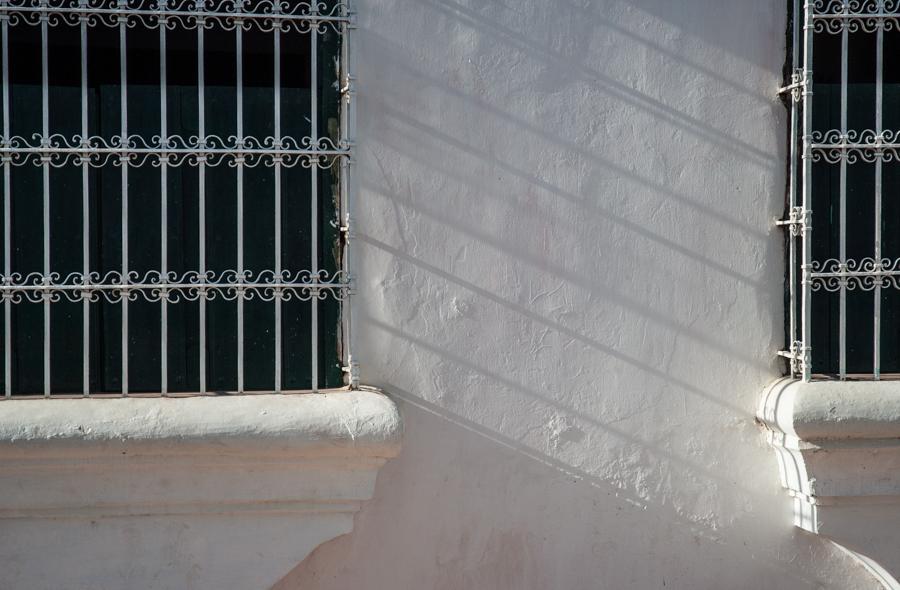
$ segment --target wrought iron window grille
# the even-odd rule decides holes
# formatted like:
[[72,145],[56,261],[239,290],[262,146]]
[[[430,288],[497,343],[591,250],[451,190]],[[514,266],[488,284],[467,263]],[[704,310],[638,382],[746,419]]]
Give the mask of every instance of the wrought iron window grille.
[[900,190],[897,173],[900,156],[900,120],[896,115],[899,103],[900,0],[789,0],[792,13],[789,80],[779,93],[787,99],[790,113],[789,172],[786,215],[775,224],[786,230],[788,269],[786,282],[787,348],[777,353],[788,361],[790,375],[800,378],[877,379],[900,373],[900,251],[896,237],[900,234],[900,212],[889,197]]
[[[143,336],[129,326],[129,305],[153,304],[159,321],[158,350],[158,393],[208,393],[222,389],[210,383],[212,306],[227,302],[234,307],[234,377],[226,392],[318,390],[324,387],[357,386],[357,365],[351,354],[350,189],[352,159],[353,85],[350,37],[356,25],[347,0],[306,2],[287,0],[0,0],[0,44],[2,48],[2,127],[0,161],[3,171],[3,273],[0,277],[0,299],[3,305],[3,380],[6,399],[15,395],[98,394],[126,395],[147,389],[147,384],[134,386],[132,345]],[[54,133],[51,110],[53,30],[72,29],[80,38],[80,133]],[[132,133],[135,99],[129,96],[129,41],[135,31],[156,31],[158,48],[157,133]],[[75,219],[81,241],[80,270],[59,271],[54,264],[57,235],[52,233],[52,170],[80,171],[81,220]],[[13,119],[16,84],[10,73],[16,59],[11,35],[23,29],[36,29],[40,38],[40,124],[30,133],[15,133]],[[94,134],[96,99],[90,95],[90,36],[102,28],[118,34],[118,82],[102,92],[117,93],[118,134]],[[68,303],[81,308],[81,391],[60,390],[54,378],[52,316]],[[207,81],[210,36],[225,34],[233,44],[232,85],[226,90],[233,99],[233,133],[210,132],[213,116]],[[14,221],[21,191],[16,170],[39,169],[41,189],[28,198],[41,200],[41,269],[16,268],[21,228]],[[172,97],[185,89],[169,81],[170,38],[188,32],[194,36],[195,70],[193,134],[172,123]],[[251,35],[265,35],[271,62],[271,102],[266,119],[270,134],[248,134],[246,111],[261,106],[258,98],[251,105],[244,54]],[[93,225],[99,183],[92,171],[116,171],[118,211],[103,210],[103,223],[117,225],[118,269],[96,264],[103,230]],[[128,177],[153,169],[158,180],[159,227],[135,235],[129,193],[144,197]],[[195,334],[183,337],[179,366],[196,368],[193,378],[180,377],[181,389],[172,386],[170,322],[179,305],[196,304]],[[245,177],[255,169],[266,171],[274,235],[262,236],[244,224],[246,208],[260,206],[259,190]],[[18,309],[31,303],[41,307],[40,366],[29,366],[17,349],[24,322]],[[304,328],[284,323],[296,303],[304,303],[307,339],[291,357],[294,370],[304,353],[308,372],[301,387],[286,382],[286,330],[295,344]],[[223,168],[233,175],[235,225],[227,230],[210,225],[207,216],[227,198],[212,191],[211,183]],[[169,219],[173,212],[188,217],[188,200],[195,216],[195,244],[177,244],[195,264],[173,264]],[[245,378],[248,340],[271,352],[271,375],[250,386]],[[226,233],[236,267],[224,269],[211,263],[207,250]],[[133,268],[130,252],[155,240],[159,268]],[[272,240],[267,267],[247,263],[248,240]],[[286,209],[306,195],[306,227],[301,231],[282,231],[290,221]],[[171,196],[171,179],[185,169],[195,170],[196,190],[179,189],[177,199]],[[284,78],[287,65],[301,69],[309,85],[289,95]],[[289,41],[308,57],[305,64],[285,64]],[[39,391],[32,391],[17,377],[27,371],[41,374]],[[108,318],[96,319],[98,312],[116,316],[118,343],[110,343]],[[106,375],[118,372],[111,387],[91,372],[98,367]],[[302,192],[294,188],[299,177],[285,177],[292,169],[304,171]],[[308,267],[297,267],[297,249],[307,248]],[[333,89],[322,79],[330,68],[333,61]],[[248,305],[267,304],[265,313],[255,308],[250,318]],[[112,368],[108,356],[117,357],[120,366]],[[328,122],[322,120],[325,109],[335,116]],[[262,313],[271,325],[257,326]],[[302,137],[286,131],[306,128]],[[306,95],[306,106],[298,104],[300,94]],[[288,126],[288,118],[304,120]],[[105,354],[116,345],[117,354]]]

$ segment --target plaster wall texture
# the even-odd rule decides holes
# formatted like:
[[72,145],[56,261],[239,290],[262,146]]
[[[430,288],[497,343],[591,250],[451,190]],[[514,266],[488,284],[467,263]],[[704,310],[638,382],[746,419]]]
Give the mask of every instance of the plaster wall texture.
[[323,545],[275,586],[276,590],[411,589],[605,589],[878,588],[867,572],[828,541],[792,528],[790,499],[780,490],[775,459],[752,420],[759,394],[780,372],[773,354],[782,341],[783,238],[771,223],[783,211],[786,111],[776,99],[785,55],[786,2],[776,0],[357,0],[358,134],[356,178],[357,348],[364,383],[383,388],[400,400],[406,430],[402,454],[380,472],[374,500],[357,513],[354,532]]

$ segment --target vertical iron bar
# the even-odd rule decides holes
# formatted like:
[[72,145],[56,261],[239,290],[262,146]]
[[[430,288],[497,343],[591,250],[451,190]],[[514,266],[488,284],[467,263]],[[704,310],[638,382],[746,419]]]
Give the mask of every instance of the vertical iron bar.
[[[237,102],[236,106],[237,116],[236,128],[238,149],[243,151],[244,143],[243,98],[243,21],[238,19],[236,29],[236,62]],[[237,211],[236,215],[237,235],[237,271],[238,283],[244,283],[243,220],[244,198],[244,176],[243,153],[236,158],[237,172]],[[237,306],[237,391],[242,394],[244,390],[244,293],[242,289],[238,289]],[[243,3],[238,3],[239,8]]]
[[[42,145],[49,146],[49,55],[48,30],[48,17],[45,13],[41,15],[42,101]],[[44,284],[49,286],[51,273],[50,262],[50,176],[49,155],[44,154],[42,166],[43,178],[43,262]],[[51,365],[50,326],[51,316],[49,293],[45,292],[43,301],[44,323],[43,343],[44,347],[43,354],[43,367],[44,395],[49,398],[51,391],[50,369]],[[41,6],[47,5],[43,0]]]
[[802,289],[801,304],[802,346],[800,352],[802,356],[802,376],[804,381],[809,381],[811,376],[811,328],[811,233],[812,229],[811,216],[812,192],[812,139],[813,125],[812,114],[813,92],[813,42],[814,30],[813,15],[815,8],[815,0],[804,0],[804,59],[803,73],[805,84],[802,89],[803,101],[803,146],[802,197],[805,222],[802,227]]
[[[4,277],[9,282],[11,273],[11,186],[10,177],[11,173],[10,154],[4,154],[3,160],[4,176],[3,185],[4,229]],[[2,90],[3,134],[4,142],[8,142],[10,134],[9,75],[8,42],[8,16],[4,16],[2,20]],[[4,296],[4,303],[4,394],[8,399],[12,394],[12,373],[11,302],[9,296]],[[3,5],[7,4],[9,0],[0,0]]]
[[[789,261],[788,265],[789,283],[789,337],[788,348],[793,351],[794,343],[799,340],[797,320],[797,236],[792,225],[788,233]],[[797,205],[798,156],[797,151],[797,133],[799,104],[792,90],[790,97],[791,101],[790,124],[790,144],[789,189],[789,212],[793,214]],[[792,18],[792,83],[797,83],[796,74],[798,70],[800,61],[800,0],[794,0]],[[791,377],[795,376],[795,363],[791,362]]]
[[[341,147],[351,146],[350,130],[354,127],[353,76],[351,32],[353,27],[350,22],[346,21],[341,24],[342,35],[341,42],[342,107],[341,112]],[[351,208],[352,182],[352,155],[341,159],[340,195],[341,201],[340,209],[343,226],[343,251],[342,268],[347,282],[352,281],[352,232],[353,218]],[[359,386],[355,360],[353,354],[353,320],[352,291],[349,286],[344,294],[341,312],[344,377],[345,384],[354,390]],[[343,2],[342,7],[342,15],[348,19],[352,16],[349,2]]]
[[[90,232],[89,201],[89,154],[83,154],[81,162],[82,176],[82,252],[83,279],[86,286],[90,283],[90,243],[89,236]],[[88,150],[89,127],[88,114],[89,110],[87,85],[88,79],[88,56],[87,49],[88,43],[87,18],[82,14],[80,18],[81,74],[81,120],[82,148]],[[82,300],[83,316],[82,336],[83,346],[83,395],[88,396],[90,392],[90,300],[89,293],[85,292]],[[80,0],[80,6],[85,9],[88,0]]]
[[[127,16],[120,15],[119,20],[120,54],[120,73],[121,133],[123,149],[127,150],[131,146],[128,137],[127,79]],[[129,208],[128,185],[128,157],[126,153],[120,157],[121,167],[121,216],[122,248],[121,271],[123,284],[129,284],[129,245],[128,230]],[[121,370],[122,374],[122,394],[127,397],[128,393],[129,364],[128,359],[129,344],[128,297],[126,292],[122,298],[121,352],[122,356]],[[127,9],[127,0],[120,0],[120,8]]]
[[[317,22],[313,22],[310,29],[310,136],[313,149],[318,149],[318,112],[317,95],[318,91],[317,76],[317,52],[318,26]],[[311,207],[310,212],[311,234],[311,276],[318,284],[319,278],[318,253],[318,155],[311,157]],[[314,288],[314,295],[311,300],[311,347],[312,355],[311,388],[314,393],[318,388],[318,290]],[[313,1],[311,14],[318,15],[318,3]]]
[[[199,272],[202,284],[206,282],[206,245],[205,216],[206,208],[205,204],[206,182],[206,156],[203,152],[198,159],[198,209],[199,213],[198,226]],[[205,20],[198,17],[198,132],[201,150],[206,148],[205,101],[204,36]],[[206,364],[206,302],[207,292],[202,286],[199,301],[199,385],[200,393],[207,393],[206,379],[207,373]],[[204,2],[197,2],[198,10],[202,10]]]
[[[841,155],[839,185],[839,255],[841,268],[845,270],[847,263],[846,243],[847,239],[846,217],[847,205],[847,175],[848,153],[845,149]],[[840,126],[842,141],[847,143],[848,87],[848,22],[844,20],[842,24],[841,45]],[[847,317],[847,281],[843,277],[840,284],[839,303],[839,376],[841,380],[846,379],[847,373],[846,357],[847,349],[846,331]],[[849,12],[849,0],[843,0],[843,9],[845,15]]]
[[[167,20],[161,14],[159,31],[160,55],[160,139],[163,149],[168,148],[167,113]],[[161,278],[164,284],[168,282],[168,250],[167,246],[168,196],[167,190],[168,166],[168,158],[163,156],[160,160],[160,185],[161,195],[160,216]],[[166,395],[168,391],[168,318],[167,291],[164,287],[160,300],[161,306],[161,340],[160,344],[161,364],[161,394]],[[166,8],[168,0],[160,0],[160,7],[163,12]]]
[[[275,279],[277,284],[282,283],[282,258],[281,254],[282,244],[282,217],[281,200],[282,196],[281,175],[281,156],[276,156],[274,164],[274,219]],[[281,34],[280,25],[276,24],[274,31],[274,89],[273,93],[274,113],[274,133],[276,149],[281,149]],[[282,392],[282,293],[281,289],[276,289],[276,296],[274,302],[274,325],[275,345],[274,389],[276,393]],[[280,2],[275,2],[275,13],[280,12]]]
[[[876,127],[876,141],[881,143],[883,120],[883,72],[884,50],[884,34],[885,20],[879,20],[877,24],[876,75],[876,107],[875,111]],[[882,181],[883,155],[879,149],[875,161],[875,206],[874,256],[877,270],[882,268]],[[875,380],[880,380],[880,362],[881,352],[880,348],[881,300],[881,277],[876,277],[874,293],[874,310],[873,375]]]

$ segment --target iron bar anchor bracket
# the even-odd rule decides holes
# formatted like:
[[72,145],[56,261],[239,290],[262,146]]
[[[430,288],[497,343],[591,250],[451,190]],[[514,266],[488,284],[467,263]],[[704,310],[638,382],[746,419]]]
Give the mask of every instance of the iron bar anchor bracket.
[[784,227],[795,237],[800,236],[811,228],[811,221],[812,211],[799,206],[791,208],[787,219],[778,220],[774,221],[776,226]]
[[791,375],[799,375],[803,373],[805,367],[809,366],[810,360],[810,347],[804,346],[801,341],[793,341],[789,350],[778,350],[777,355],[788,360],[790,364]]
[[777,92],[779,96],[787,93],[791,93],[791,97],[794,102],[801,102],[803,91],[806,86],[806,78],[804,70],[800,68],[796,68],[791,75],[791,83],[780,88]]
[[351,358],[347,365],[340,367],[345,376],[345,382],[351,390],[359,390],[359,368],[360,370],[359,362]]

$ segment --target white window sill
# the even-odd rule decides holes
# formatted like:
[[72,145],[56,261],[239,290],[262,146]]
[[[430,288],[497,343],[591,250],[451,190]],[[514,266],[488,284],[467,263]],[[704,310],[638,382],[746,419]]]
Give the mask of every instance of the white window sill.
[[900,544],[900,381],[826,381],[806,383],[783,378],[772,384],[763,395],[757,417],[765,428],[768,441],[776,451],[782,484],[794,499],[794,524],[810,532],[828,537],[853,554],[889,588],[900,588],[894,577],[900,577],[900,554],[895,550]]
[[14,400],[0,402],[0,522],[4,528],[0,549],[9,565],[0,574],[0,587],[57,588],[268,588],[320,543],[351,530],[353,515],[372,494],[378,468],[399,452],[401,425],[398,411],[391,399],[375,391],[348,391],[324,394],[223,396],[219,397]]

